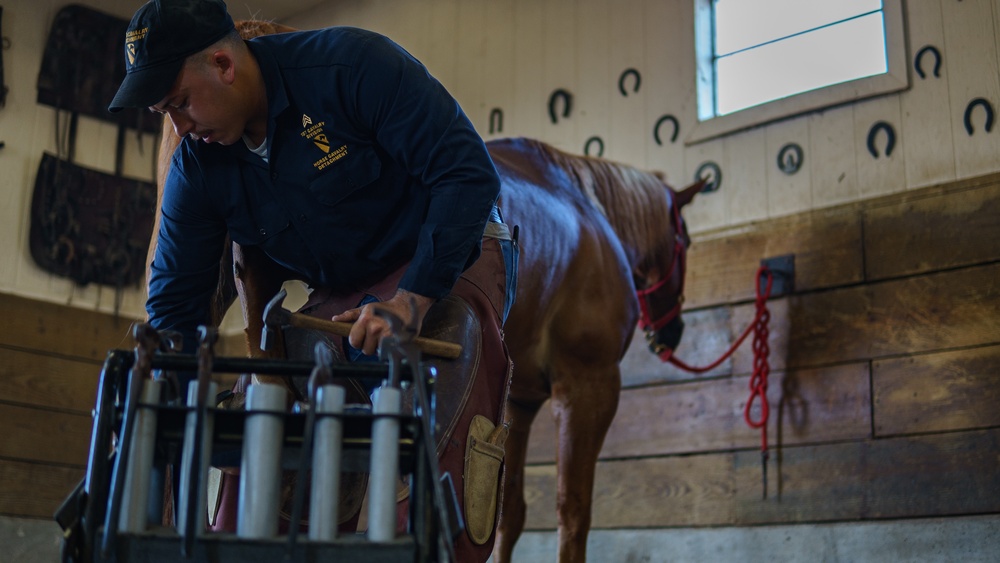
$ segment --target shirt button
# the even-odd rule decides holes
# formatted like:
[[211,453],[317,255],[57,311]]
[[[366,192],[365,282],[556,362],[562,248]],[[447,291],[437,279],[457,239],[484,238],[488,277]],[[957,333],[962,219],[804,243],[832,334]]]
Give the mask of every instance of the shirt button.
[[267,235],[266,229],[262,228],[259,230],[260,235],[265,236]]
[[271,175],[271,179],[275,181],[276,181],[278,177],[278,173],[276,172],[272,172]]
[[300,214],[302,215],[299,215],[299,220],[302,222],[307,222],[307,218],[304,214]]

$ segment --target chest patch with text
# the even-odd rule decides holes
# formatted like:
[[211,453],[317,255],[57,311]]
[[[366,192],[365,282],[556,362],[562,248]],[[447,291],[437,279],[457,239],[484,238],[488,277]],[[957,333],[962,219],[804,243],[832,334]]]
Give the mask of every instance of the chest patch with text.
[[303,114],[302,119],[303,130],[300,135],[313,143],[324,154],[320,158],[313,163],[314,168],[322,170],[344,157],[348,153],[346,144],[336,148],[331,148],[330,142],[323,129],[325,122],[321,121],[317,123],[313,123],[312,119],[307,115]]

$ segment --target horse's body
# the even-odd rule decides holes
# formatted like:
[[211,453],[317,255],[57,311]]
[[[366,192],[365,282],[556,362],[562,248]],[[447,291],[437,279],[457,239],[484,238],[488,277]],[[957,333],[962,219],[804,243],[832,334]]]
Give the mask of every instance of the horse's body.
[[[496,563],[507,563],[526,520],[522,481],[530,426],[542,403],[551,398],[557,430],[559,561],[584,562],[596,461],[607,430],[616,411],[621,384],[619,363],[630,343],[641,310],[635,291],[656,286],[656,291],[644,296],[646,315],[661,316],[670,308],[674,323],[684,276],[676,261],[688,239],[677,211],[701,188],[698,184],[676,194],[656,175],[600,159],[571,156],[534,140],[498,140],[487,144],[502,179],[500,203],[506,224],[519,227],[521,248],[517,297],[505,327],[505,338],[515,365],[507,406],[510,432],[506,447],[504,499],[494,555]],[[226,251],[210,321],[217,323],[238,292],[243,306],[250,356],[261,356],[260,343],[262,308],[289,275],[256,250],[233,245],[232,256]],[[171,155],[179,140],[165,121],[158,179],[160,195]],[[244,37],[289,30],[280,26],[240,23]],[[235,280],[230,255],[235,263]]]
[[[620,388],[619,362],[628,347],[640,315],[636,291],[653,285],[672,272],[677,232],[672,221],[673,207],[685,204],[701,186],[692,187],[677,197],[657,176],[599,159],[570,156],[536,141],[522,139],[495,141],[487,144],[502,179],[501,205],[506,223],[520,227],[521,257],[516,301],[504,331],[515,366],[506,412],[511,424],[506,450],[506,474],[503,509],[494,557],[498,563],[507,562],[524,525],[523,473],[530,426],[541,405],[550,397],[557,430],[557,503],[560,561],[584,562],[596,461],[607,430],[616,411]],[[675,299],[680,289],[680,279],[664,291]]]

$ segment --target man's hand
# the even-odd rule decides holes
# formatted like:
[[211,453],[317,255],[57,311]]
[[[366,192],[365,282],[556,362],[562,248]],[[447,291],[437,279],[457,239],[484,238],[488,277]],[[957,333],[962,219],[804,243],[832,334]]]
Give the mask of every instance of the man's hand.
[[400,289],[392,298],[384,302],[367,304],[359,308],[352,309],[332,317],[332,321],[354,322],[348,340],[351,346],[361,351],[367,355],[374,355],[382,338],[390,334],[390,328],[387,321],[375,314],[375,307],[391,312],[407,323],[411,320],[411,298],[416,304],[416,319],[414,319],[418,334],[424,318],[428,310],[434,304],[435,299],[423,296]]

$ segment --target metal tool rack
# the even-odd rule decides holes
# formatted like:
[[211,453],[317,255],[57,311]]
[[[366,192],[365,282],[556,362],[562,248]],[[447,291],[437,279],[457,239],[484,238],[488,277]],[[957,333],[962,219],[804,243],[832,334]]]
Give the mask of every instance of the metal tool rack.
[[[93,428],[85,478],[57,510],[56,519],[64,531],[62,561],[77,563],[145,563],[187,561],[204,562],[283,561],[290,563],[324,561],[379,562],[425,562],[446,560],[449,542],[440,530],[451,529],[441,508],[442,482],[435,480],[437,459],[429,459],[435,441],[425,433],[432,428],[434,370],[420,365],[420,377],[415,377],[411,364],[401,361],[371,364],[333,364],[331,377],[385,381],[393,369],[414,387],[422,382],[427,409],[416,408],[412,415],[400,415],[399,468],[410,479],[410,523],[408,532],[390,541],[373,542],[354,533],[319,543],[302,537],[290,542],[287,536],[249,541],[234,534],[210,533],[185,534],[183,530],[152,524],[142,533],[118,532],[116,521],[122,502],[123,479],[120,475],[128,455],[129,431],[126,424],[139,408],[154,408],[158,414],[151,489],[162,491],[166,465],[179,459],[189,407],[163,402],[156,406],[138,405],[136,386],[149,377],[136,368],[141,352],[137,350],[110,350],[103,366],[93,416]],[[367,471],[374,417],[370,411],[341,414],[343,431],[343,471]],[[212,465],[231,466],[234,452],[238,461],[247,411],[213,408]],[[247,373],[307,377],[316,366],[310,362],[221,357],[212,360],[213,373]],[[307,416],[300,413],[284,413],[282,469],[298,470]],[[151,355],[151,369],[154,373],[198,371],[199,356],[159,352]],[[149,515],[155,516],[159,500],[152,499]]]

